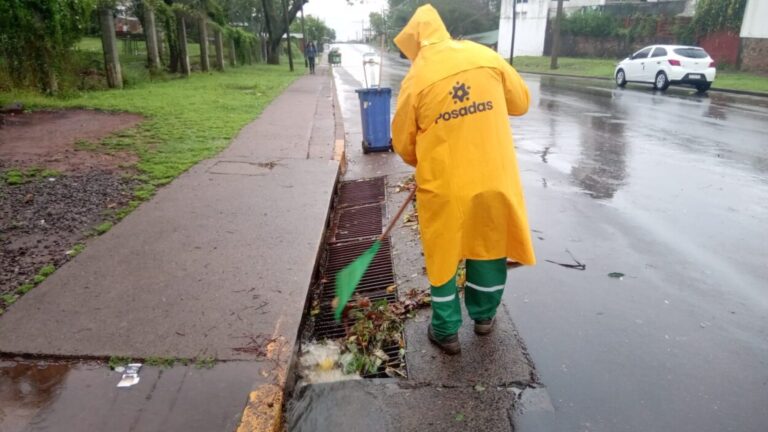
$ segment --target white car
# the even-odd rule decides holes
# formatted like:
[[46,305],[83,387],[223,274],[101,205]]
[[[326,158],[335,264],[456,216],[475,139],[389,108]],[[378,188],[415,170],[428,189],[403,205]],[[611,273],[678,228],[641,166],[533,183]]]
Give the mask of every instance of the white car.
[[652,83],[656,89],[664,91],[672,84],[676,85],[680,84],[693,86],[700,92],[706,92],[715,80],[716,72],[715,62],[702,48],[690,46],[668,45],[652,45],[644,48],[618,63],[614,75],[616,84],[622,88],[629,82]]

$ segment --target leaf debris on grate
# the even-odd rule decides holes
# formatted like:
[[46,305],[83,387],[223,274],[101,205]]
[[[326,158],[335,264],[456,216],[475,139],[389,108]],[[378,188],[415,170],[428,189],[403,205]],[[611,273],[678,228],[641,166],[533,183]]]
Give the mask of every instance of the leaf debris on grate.
[[[342,339],[347,337],[347,331],[343,324],[335,321],[331,303],[335,295],[335,279],[338,272],[370,247],[383,230],[385,210],[385,177],[379,177],[358,181],[342,182],[339,186],[339,197],[336,208],[337,215],[333,218],[326,248],[324,272],[320,288],[319,309],[315,316],[313,330],[314,336],[319,339]],[[397,290],[386,290],[395,283],[390,238],[382,239],[382,245],[355,291],[357,296],[362,296],[373,302],[384,300],[389,304],[397,303]],[[367,378],[392,376],[392,370],[401,375],[404,368],[404,359],[401,355],[401,347],[398,343],[380,347],[390,360],[384,362],[376,373],[362,374]]]

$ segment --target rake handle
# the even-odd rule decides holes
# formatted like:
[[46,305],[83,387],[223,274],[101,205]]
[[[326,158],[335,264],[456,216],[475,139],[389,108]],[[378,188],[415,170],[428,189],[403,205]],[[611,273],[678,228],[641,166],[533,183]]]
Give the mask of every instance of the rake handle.
[[414,187],[408,196],[399,209],[395,217],[391,219],[386,229],[383,233],[379,238],[379,242],[383,240],[387,237],[394,227],[402,215],[408,205],[413,199],[415,195],[416,191],[416,186],[414,183]]

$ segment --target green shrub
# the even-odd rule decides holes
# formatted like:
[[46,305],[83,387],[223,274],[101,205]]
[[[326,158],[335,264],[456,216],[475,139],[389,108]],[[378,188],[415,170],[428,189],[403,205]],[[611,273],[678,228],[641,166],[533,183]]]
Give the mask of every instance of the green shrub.
[[85,32],[94,4],[94,0],[38,0],[34,1],[14,0],[5,0],[0,3],[0,55],[5,59],[2,65],[14,86],[21,87],[37,87],[51,93],[57,93],[65,65],[72,55],[74,45]]
[[696,32],[700,34],[705,34],[715,32],[722,30],[728,30],[738,32],[741,27],[747,0],[698,0],[694,17],[693,25]]
[[597,10],[587,9],[583,10],[563,18],[561,24],[561,33],[570,34],[577,36],[608,37],[616,35],[620,27],[616,18]]

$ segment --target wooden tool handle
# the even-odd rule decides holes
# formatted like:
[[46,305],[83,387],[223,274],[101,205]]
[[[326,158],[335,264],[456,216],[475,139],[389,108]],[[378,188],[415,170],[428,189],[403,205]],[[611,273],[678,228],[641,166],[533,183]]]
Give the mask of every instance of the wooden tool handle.
[[416,190],[416,186],[414,183],[414,187],[405,201],[400,208],[395,216],[390,221],[385,231],[379,238],[380,241],[386,238],[394,227],[402,215],[408,205],[413,199],[415,196]]

